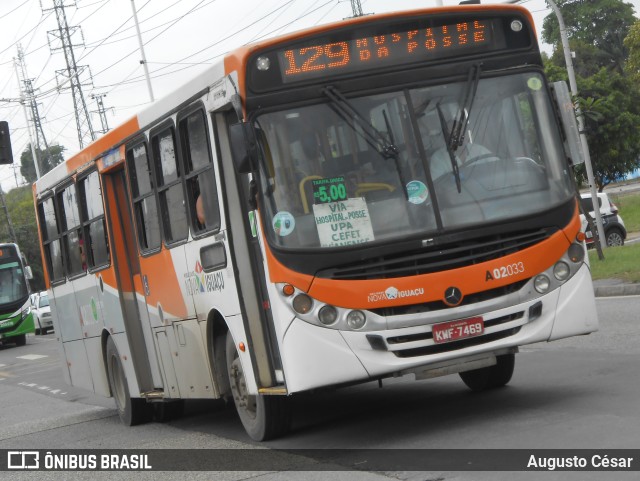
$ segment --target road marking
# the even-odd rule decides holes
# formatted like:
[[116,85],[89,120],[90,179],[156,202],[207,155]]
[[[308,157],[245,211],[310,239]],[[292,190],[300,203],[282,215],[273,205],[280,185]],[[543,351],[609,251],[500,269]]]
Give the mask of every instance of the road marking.
[[[68,393],[66,392],[59,392],[62,390],[58,389],[54,389],[47,386],[40,386],[35,383],[31,383],[21,382],[18,385],[31,388],[35,388],[39,390],[47,391],[52,394],[58,395],[58,394],[62,395],[66,395]],[[1,377],[0,380],[4,380]]]
[[0,368],[3,367],[7,366],[4,364],[0,364]]
[[45,358],[50,356],[45,355],[29,354],[30,355],[19,356],[16,358],[20,359],[31,360],[35,360]]

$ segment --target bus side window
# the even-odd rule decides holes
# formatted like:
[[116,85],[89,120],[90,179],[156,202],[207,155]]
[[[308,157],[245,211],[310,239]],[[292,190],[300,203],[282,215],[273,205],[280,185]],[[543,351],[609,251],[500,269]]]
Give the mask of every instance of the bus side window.
[[60,224],[62,235],[66,271],[68,277],[73,277],[85,272],[87,267],[82,258],[81,247],[83,243],[81,232],[80,218],[78,210],[76,187],[75,184],[71,184],[58,193],[58,203],[60,214]]
[[38,204],[38,212],[40,220],[40,225],[43,242],[47,270],[52,283],[64,280],[64,273],[61,243],[56,212],[53,197],[50,197]]
[[83,230],[84,248],[84,261],[91,268],[108,266],[110,262],[110,254],[108,241],[105,226],[104,209],[102,199],[102,192],[98,172],[94,171],[82,180],[78,182]]
[[156,199],[154,194],[151,167],[148,160],[146,143],[140,142],[127,149],[126,157],[130,175],[132,199],[137,227],[138,239],[141,251],[145,253],[159,249],[161,245],[160,227]]
[[197,110],[179,120],[179,128],[181,151],[183,160],[192,233],[194,237],[213,232],[217,232],[220,228],[220,216],[217,191],[209,141],[205,113],[201,110]]
[[152,136],[151,141],[157,184],[157,188],[165,243],[169,245],[186,240],[188,235],[188,224],[181,176],[175,146],[175,138],[173,125]]

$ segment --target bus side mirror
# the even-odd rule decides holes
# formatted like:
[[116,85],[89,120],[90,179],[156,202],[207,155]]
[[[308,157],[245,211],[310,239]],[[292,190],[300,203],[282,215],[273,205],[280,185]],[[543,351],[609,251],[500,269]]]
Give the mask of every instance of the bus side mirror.
[[255,132],[250,123],[244,122],[229,125],[229,138],[232,157],[236,171],[242,174],[250,173],[255,162],[257,149],[257,142]]
[[25,277],[27,280],[31,280],[33,279],[33,275],[32,270],[30,266],[25,266],[24,269],[25,273]]
[[555,99],[563,129],[565,134],[565,146],[574,166],[585,162],[584,156],[572,98],[566,83],[562,80],[551,84],[553,95]]
[[13,157],[8,123],[5,121],[0,121],[0,164],[13,164]]

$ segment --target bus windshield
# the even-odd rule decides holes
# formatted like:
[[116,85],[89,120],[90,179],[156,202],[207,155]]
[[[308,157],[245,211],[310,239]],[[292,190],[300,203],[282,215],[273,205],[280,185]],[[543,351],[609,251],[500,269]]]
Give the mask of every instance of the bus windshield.
[[527,72],[389,92],[381,94],[347,98],[335,89],[325,89],[326,96],[322,103],[258,115],[255,124],[262,147],[260,177],[263,209],[270,239],[276,246],[293,249],[335,247],[443,233],[449,230],[514,219],[541,212],[568,200],[573,194],[566,159],[543,77],[539,73]]
[[22,266],[17,260],[13,260],[0,264],[0,304],[8,304],[23,300],[27,297],[28,293],[25,277]]

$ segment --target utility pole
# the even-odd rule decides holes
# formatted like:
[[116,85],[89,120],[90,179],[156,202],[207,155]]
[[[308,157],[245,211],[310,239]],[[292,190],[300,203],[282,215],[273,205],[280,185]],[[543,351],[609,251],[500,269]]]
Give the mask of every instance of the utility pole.
[[101,121],[102,129],[100,133],[104,134],[108,132],[109,128],[106,116],[106,110],[102,99],[108,95],[106,94],[91,94],[90,97],[95,100],[98,107],[97,112]]
[[31,120],[33,124],[35,132],[35,149],[40,152],[44,152],[45,159],[39,159],[34,156],[34,164],[37,164],[36,171],[37,178],[40,177],[39,173],[43,170],[40,160],[44,166],[49,165],[49,147],[42,126],[41,118],[39,114],[35,91],[33,87],[32,80],[28,78],[22,47],[18,43],[18,62],[22,76],[22,81],[24,88],[24,92],[31,114]]
[[20,103],[22,104],[29,140],[30,145],[35,169],[37,178],[40,179],[39,163],[36,149],[33,140],[26,105],[19,74],[18,69],[18,64],[16,59],[14,57],[14,66],[18,83],[20,94]]
[[148,90],[151,103],[154,101],[154,96],[149,74],[145,53],[138,21],[137,12],[135,5],[135,1],[131,0],[131,4],[133,12],[133,16],[138,38],[139,47],[141,54],[141,58],[140,62],[143,66],[145,74]]
[[353,15],[353,17],[359,17],[364,15],[361,4],[360,0],[351,0],[351,4]]
[[62,49],[65,56],[66,68],[56,72],[59,76],[64,78],[63,82],[58,82],[58,89],[61,90],[66,84],[70,85],[73,101],[80,149],[97,138],[91,123],[90,115],[82,91],[82,85],[91,85],[91,80],[81,82],[81,76],[87,71],[90,80],[89,66],[77,66],[73,47],[81,46],[85,43],[73,44],[71,37],[78,31],[82,37],[82,32],[79,26],[69,26],[66,19],[65,6],[76,6],[75,1],[69,5],[65,5],[63,0],[53,0],[54,7],[43,11],[55,11],[59,30],[48,31],[49,39],[53,38],[61,43],[61,47],[53,47],[50,40],[49,45],[52,52]]

